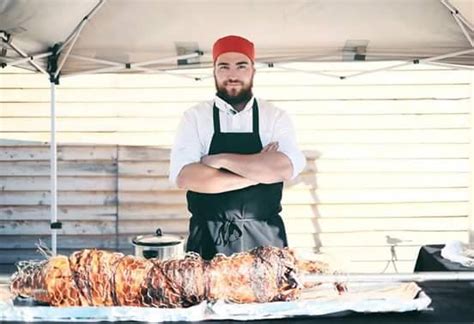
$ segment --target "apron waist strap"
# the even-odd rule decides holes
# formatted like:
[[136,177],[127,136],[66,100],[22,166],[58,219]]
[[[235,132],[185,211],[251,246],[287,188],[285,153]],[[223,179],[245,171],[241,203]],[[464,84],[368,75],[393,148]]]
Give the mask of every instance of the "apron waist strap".
[[242,236],[243,232],[242,231],[236,223],[237,222],[233,219],[229,220],[230,219],[225,219],[222,223],[218,230],[218,236],[216,239],[216,244],[225,246],[232,242],[239,240]]

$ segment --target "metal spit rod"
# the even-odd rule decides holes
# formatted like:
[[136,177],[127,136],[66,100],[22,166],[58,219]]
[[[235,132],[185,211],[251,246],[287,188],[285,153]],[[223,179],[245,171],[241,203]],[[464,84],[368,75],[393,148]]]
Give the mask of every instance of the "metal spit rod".
[[323,283],[330,282],[410,282],[414,281],[418,282],[427,281],[474,281],[474,271],[463,271],[461,272],[431,272],[409,273],[387,274],[364,274],[360,273],[340,274],[305,274],[299,278],[300,281],[309,283],[314,282],[319,282]]

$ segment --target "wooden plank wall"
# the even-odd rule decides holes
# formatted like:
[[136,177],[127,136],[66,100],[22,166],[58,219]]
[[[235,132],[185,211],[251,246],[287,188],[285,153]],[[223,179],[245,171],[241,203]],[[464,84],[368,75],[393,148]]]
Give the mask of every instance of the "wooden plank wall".
[[[472,72],[419,65],[402,69],[376,73],[345,80],[273,68],[258,69],[255,82],[255,94],[274,102],[290,113],[296,126],[298,140],[308,159],[304,173],[285,187],[283,216],[289,233],[290,245],[299,249],[321,251],[342,262],[352,271],[380,272],[411,271],[420,245],[445,242],[450,239],[469,240],[471,206],[470,187],[472,164],[470,157],[471,134],[473,127],[470,111],[472,107]],[[167,232],[186,235],[188,220],[184,192],[173,188],[167,181],[170,148],[181,113],[195,103],[212,97],[213,83],[211,78],[198,82],[186,78],[166,75],[97,75],[63,79],[57,90],[59,181],[59,219],[65,223],[58,240],[60,252],[67,253],[76,248],[93,247],[116,249],[131,253],[130,237],[162,227]],[[43,76],[7,68],[0,76],[0,263],[10,263],[21,259],[37,257],[34,245],[40,238],[49,243],[49,96],[49,85]],[[289,67],[338,74],[356,73],[366,68],[379,68],[381,63],[294,65]],[[210,71],[186,71],[196,76],[208,76]]]

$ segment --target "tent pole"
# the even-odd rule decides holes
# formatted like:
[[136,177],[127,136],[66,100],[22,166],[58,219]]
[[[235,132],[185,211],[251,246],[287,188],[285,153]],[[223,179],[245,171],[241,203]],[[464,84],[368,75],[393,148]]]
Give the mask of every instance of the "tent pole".
[[88,15],[85,16],[79,24],[73,31],[66,39],[63,44],[59,47],[58,52],[62,52],[65,47],[72,41],[75,42],[75,39],[72,38],[77,38],[84,27],[85,24],[96,14],[98,10],[102,7],[106,0],[99,0],[95,7],[90,11]]
[[193,76],[188,74],[179,74],[164,70],[147,68],[145,67],[133,67],[132,70],[141,71],[149,73],[156,73],[169,75],[177,77],[185,78],[190,79],[197,81],[201,81],[202,79],[203,78]]
[[342,79],[346,79],[362,75],[372,73],[384,71],[388,71],[388,70],[396,68],[405,66],[410,65],[414,62],[410,61],[408,62],[406,62],[388,66],[386,67],[369,70],[353,74],[342,77],[340,78]]
[[13,66],[25,63],[26,62],[30,62],[38,59],[47,57],[51,55],[52,55],[51,51],[46,53],[36,55],[32,55],[21,59],[8,62],[9,67],[10,66]]
[[[141,68],[146,65],[149,65],[176,60],[181,60],[185,59],[194,58],[202,55],[202,52],[198,52],[194,53],[177,56],[163,58],[150,61],[134,63],[122,63],[112,62],[106,63],[114,66],[111,66],[97,69],[84,71],[76,73],[68,74],[67,77],[72,76],[86,74],[104,73],[111,72],[117,72],[123,70],[133,70],[139,67]],[[94,61],[94,58],[86,58],[87,61]],[[85,59],[79,56],[73,56],[79,59]],[[98,60],[102,63],[106,62],[103,60]]]
[[439,66],[440,66],[457,69],[461,69],[474,70],[474,66],[462,65],[438,62],[434,61],[432,62],[424,62],[424,64]]
[[[469,188],[470,194],[469,222],[470,221],[469,243],[472,244],[474,243],[474,169],[471,167]],[[470,118],[471,122],[470,127],[470,134],[472,140],[474,137],[474,71],[471,74],[471,83],[470,114]],[[472,167],[474,159],[474,142],[471,140],[470,147],[470,164]]]
[[40,72],[44,74],[48,74],[47,73],[44,69],[31,59],[29,59],[31,57],[28,55],[19,48],[14,44],[13,44],[11,35],[6,33],[2,31],[0,34],[2,41],[7,44],[16,52],[22,57],[24,58],[28,58],[28,62],[30,64],[34,67]]
[[[137,71],[149,72],[152,73],[156,73],[167,74],[175,76],[182,77],[195,80],[199,80],[201,79],[194,76],[186,74],[177,74],[170,71],[158,69],[154,69],[142,67],[137,67],[134,65],[130,68]],[[92,58],[76,55],[72,54],[68,57],[73,58],[80,60],[91,62],[104,64],[109,65],[113,67],[119,67],[123,70],[123,63],[118,63],[110,61]],[[64,76],[67,77],[69,76]]]
[[474,47],[474,42],[472,38],[470,36],[464,25],[464,24],[468,25],[469,28],[472,29],[472,26],[469,26],[467,22],[465,21],[463,16],[459,14],[459,11],[451,4],[446,0],[441,0],[441,2],[451,13],[453,17],[465,36],[472,47]]
[[272,64],[267,64],[267,67],[273,67],[288,71],[295,72],[303,73],[308,74],[319,75],[323,76],[328,77],[339,79],[342,78],[338,75],[336,75],[322,72],[314,71],[308,71],[292,68],[286,67],[276,63],[270,63]]
[[461,14],[459,12],[448,0],[441,0],[441,3],[447,7],[451,12],[452,14],[457,16],[467,27],[474,31],[474,26]]
[[203,52],[199,51],[196,51],[196,52],[188,54],[183,54],[183,55],[167,57],[154,60],[135,63],[132,64],[132,67],[142,67],[148,65],[152,65],[158,63],[166,62],[171,61],[183,60],[192,58],[196,58],[203,55]]
[[[71,43],[68,48],[65,55],[63,57],[56,72],[55,73],[55,77],[57,77],[62,69],[75,44],[77,41],[80,34],[82,30],[90,19],[102,6],[105,2],[104,0],[101,0],[87,16],[85,16],[77,28],[74,34],[71,34],[71,36],[74,35],[72,38],[68,38],[65,43],[66,44],[70,42]],[[60,46],[58,52],[61,52],[63,50],[64,46]]]
[[116,72],[124,70],[126,70],[126,68],[124,64],[120,65],[122,66],[110,66],[108,67],[91,70],[84,71],[75,73],[68,74],[67,77],[75,76],[80,75],[88,74],[107,73]]
[[382,71],[386,71],[395,68],[410,65],[412,64],[429,63],[446,58],[458,56],[466,54],[474,53],[474,49],[467,49],[465,50],[459,51],[436,56],[427,58],[419,59],[413,59],[413,60],[398,64],[381,68],[366,71],[349,75],[341,78],[342,79],[352,78],[353,77],[370,73]]
[[53,224],[58,224],[57,221],[57,156],[56,133],[56,98],[55,94],[56,86],[55,82],[51,82],[51,125],[50,153],[50,166],[51,170],[50,175],[50,186],[51,194],[50,192],[51,200],[50,198],[51,216],[51,239],[52,251],[53,255],[57,255],[57,227]]
[[472,38],[470,36],[463,24],[457,16],[458,15],[453,14],[453,17],[461,29],[463,33],[467,39],[471,46],[472,47],[474,47],[474,42]]
[[433,61],[439,60],[452,57],[459,56],[466,54],[474,53],[474,48],[472,49],[468,49],[460,51],[449,53],[428,58],[420,59],[420,62]]
[[112,66],[123,66],[123,63],[119,63],[111,61],[104,60],[100,59],[87,57],[74,54],[70,54],[69,57],[72,58],[85,61],[88,62],[99,63]]
[[57,213],[57,203],[58,199],[57,190],[57,154],[56,131],[56,87],[59,83],[59,75],[55,75],[58,68],[58,61],[59,51],[58,53],[59,44],[55,44],[50,50],[54,53],[48,58],[48,73],[50,77],[49,79],[51,88],[51,95],[50,102],[51,106],[50,131],[50,206],[50,215],[51,221],[50,225],[51,233],[51,238],[52,254],[57,255],[57,230],[62,228],[61,222],[58,222]]
[[[166,57],[154,60],[135,63],[127,63],[134,67],[141,67],[154,64],[172,61],[181,60],[198,57],[204,54],[201,52],[194,52],[196,53],[185,54],[183,55]],[[70,57],[75,59],[82,60],[89,62],[94,62],[114,66],[120,67],[124,69],[126,68],[126,63],[117,62],[106,60],[94,58],[71,54]],[[90,71],[95,71],[94,69]]]

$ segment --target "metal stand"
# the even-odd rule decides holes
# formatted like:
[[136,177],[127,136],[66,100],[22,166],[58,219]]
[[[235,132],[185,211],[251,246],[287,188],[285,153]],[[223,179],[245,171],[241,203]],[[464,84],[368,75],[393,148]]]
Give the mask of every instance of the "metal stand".
[[48,72],[50,76],[50,80],[51,98],[50,102],[51,106],[50,125],[51,125],[50,132],[51,137],[50,138],[50,205],[51,221],[50,225],[51,233],[51,248],[53,255],[57,255],[57,230],[62,228],[62,224],[58,222],[57,213],[57,154],[56,131],[56,85],[59,84],[59,76],[57,63],[59,55],[58,50],[60,45],[57,45],[52,48],[52,54],[48,60]]

